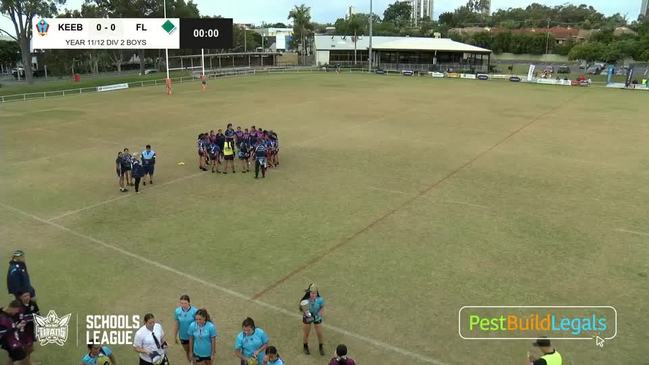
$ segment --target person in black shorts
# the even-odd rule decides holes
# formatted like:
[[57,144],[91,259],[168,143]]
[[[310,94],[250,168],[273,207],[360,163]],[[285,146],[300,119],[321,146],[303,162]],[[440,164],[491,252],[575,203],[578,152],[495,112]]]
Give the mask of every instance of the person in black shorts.
[[[153,184],[152,177],[154,173],[155,164],[156,162],[157,156],[155,151],[151,149],[151,145],[146,145],[145,150],[141,152],[142,165],[144,168],[144,177],[149,176],[149,184]],[[146,185],[146,181],[143,181],[143,185]]]
[[132,170],[132,174],[134,181],[135,192],[139,194],[139,187],[141,179],[145,176],[145,170],[141,163],[140,162],[137,155],[136,154],[133,158]]
[[125,176],[121,169],[122,159],[122,153],[120,150],[117,155],[116,162],[116,171],[118,179],[120,190],[122,192],[128,191],[125,186]]
[[125,178],[125,182],[126,186],[132,186],[133,184],[131,180],[132,160],[132,156],[130,153],[128,148],[124,148],[121,158],[121,171]]

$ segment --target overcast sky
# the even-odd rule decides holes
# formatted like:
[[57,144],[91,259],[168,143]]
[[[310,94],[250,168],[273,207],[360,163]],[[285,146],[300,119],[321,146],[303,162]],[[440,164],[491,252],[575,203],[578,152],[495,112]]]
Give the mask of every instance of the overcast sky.
[[[369,0],[236,0],[195,0],[202,15],[220,15],[224,17],[233,18],[235,23],[252,23],[259,24],[263,21],[269,23],[282,22],[286,23],[289,10],[295,5],[304,4],[311,7],[312,20],[323,23],[333,22],[338,18],[343,17],[350,5],[355,7],[359,12],[369,12]],[[636,20],[640,10],[641,0],[584,0],[580,1],[558,0],[538,0],[537,2],[549,5],[560,5],[566,3],[580,4],[584,3],[592,6],[607,15],[611,15],[618,12],[626,16],[630,20]],[[450,11],[466,3],[466,0],[435,0],[434,17],[436,18],[443,12]],[[502,8],[515,7],[524,7],[530,4],[530,1],[513,0],[492,0],[492,11]],[[381,15],[389,3],[393,4],[394,0],[374,0],[374,10]],[[13,27],[11,23],[6,17],[1,17],[0,22],[0,29],[4,29],[13,33]],[[67,0],[65,7],[71,9],[79,9],[84,0]]]

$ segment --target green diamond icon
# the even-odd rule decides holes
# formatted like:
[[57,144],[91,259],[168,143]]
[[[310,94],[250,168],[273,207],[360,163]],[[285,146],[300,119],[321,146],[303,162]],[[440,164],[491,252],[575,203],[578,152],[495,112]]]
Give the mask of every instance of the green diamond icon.
[[170,34],[176,30],[176,26],[169,20],[167,20],[162,26],[163,29],[169,34]]

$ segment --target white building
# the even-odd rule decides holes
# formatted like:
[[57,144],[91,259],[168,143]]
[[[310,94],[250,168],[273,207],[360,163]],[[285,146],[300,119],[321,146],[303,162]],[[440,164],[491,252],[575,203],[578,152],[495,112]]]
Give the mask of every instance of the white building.
[[419,23],[419,21],[426,17],[433,19],[434,4],[434,0],[409,0],[412,8],[412,20],[415,25]]
[[645,17],[649,16],[649,0],[642,0],[640,14],[645,16]]
[[[490,50],[458,42],[444,38],[402,37],[374,36],[373,41],[373,67],[388,70],[394,70],[409,69],[421,71],[430,71],[467,70],[467,72],[488,72],[491,55]],[[369,37],[363,35],[357,39],[350,35],[342,36],[315,35],[316,64],[320,66],[325,65],[337,65],[353,67],[367,67],[369,55]]]
[[[292,39],[293,33],[293,28],[262,28],[260,29],[254,29],[254,31],[258,33],[265,39],[269,37],[275,37],[275,45],[273,48],[276,50],[287,50]],[[266,47],[271,46],[267,42],[263,42]]]

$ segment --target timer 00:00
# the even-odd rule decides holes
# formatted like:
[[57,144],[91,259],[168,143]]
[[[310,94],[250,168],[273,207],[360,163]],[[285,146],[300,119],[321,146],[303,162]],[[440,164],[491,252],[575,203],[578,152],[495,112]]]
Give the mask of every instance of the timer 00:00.
[[201,29],[194,29],[193,34],[194,37],[196,38],[211,37],[215,38],[219,37],[219,30],[217,29],[207,29],[209,30]]

